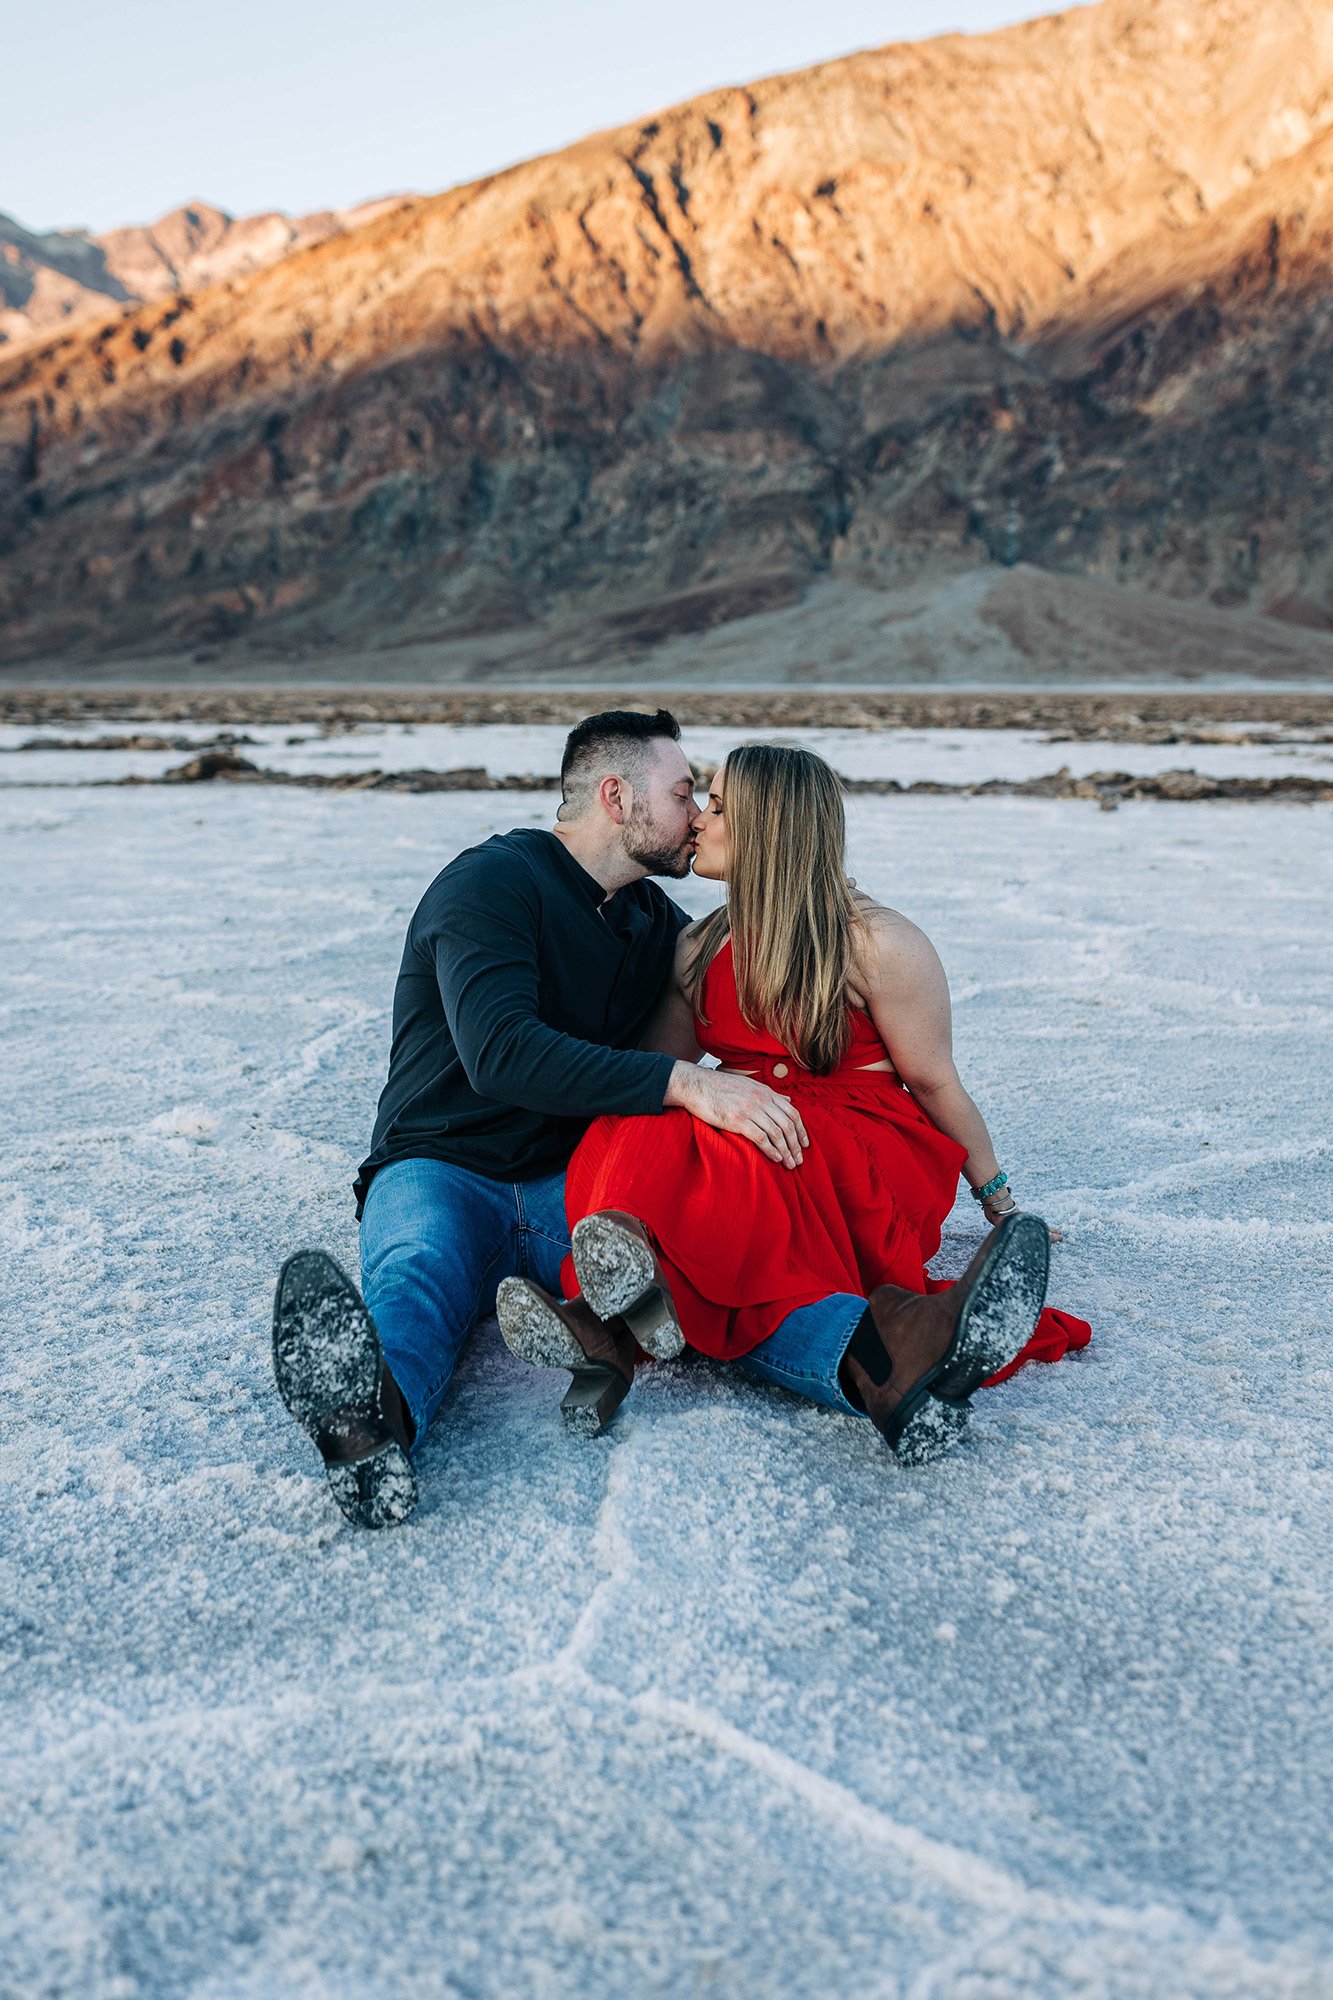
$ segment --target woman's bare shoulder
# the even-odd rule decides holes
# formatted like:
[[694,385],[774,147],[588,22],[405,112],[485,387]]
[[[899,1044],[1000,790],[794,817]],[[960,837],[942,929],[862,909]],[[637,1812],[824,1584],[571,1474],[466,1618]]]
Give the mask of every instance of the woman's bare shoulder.
[[860,951],[899,953],[910,952],[921,943],[929,945],[929,940],[919,926],[901,912],[878,902],[861,892],[856,897],[861,922],[853,933]]
[[905,914],[859,893],[857,899],[861,920],[854,933],[854,971],[859,983],[882,983],[938,963],[938,956],[927,934]]

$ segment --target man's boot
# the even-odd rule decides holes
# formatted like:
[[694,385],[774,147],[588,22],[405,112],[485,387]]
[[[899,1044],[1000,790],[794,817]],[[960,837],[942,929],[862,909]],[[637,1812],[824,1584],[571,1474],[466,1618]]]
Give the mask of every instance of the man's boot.
[[646,1229],[635,1217],[619,1211],[604,1211],[583,1217],[572,1232],[572,1256],[581,1294],[596,1315],[604,1321],[622,1316],[638,1345],[657,1360],[672,1360],[682,1352],[685,1342],[667,1284]]
[[967,1426],[972,1391],[1015,1358],[1031,1335],[1044,1302],[1049,1268],[1049,1233],[1040,1218],[1024,1213],[1004,1220],[983,1243],[961,1278],[945,1291],[923,1296],[889,1284],[875,1289],[843,1359],[839,1374],[851,1400],[859,1401],[900,1459],[912,1465],[929,1462],[957,1443]]
[[537,1365],[568,1368],[574,1377],[560,1407],[567,1427],[579,1435],[596,1436],[610,1421],[631,1387],[639,1349],[623,1318],[601,1321],[582,1297],[560,1302],[529,1279],[510,1276],[501,1283],[497,1297],[497,1319],[506,1344],[517,1357]]
[[295,1253],[284,1265],[276,1289],[273,1323],[273,1365],[279,1393],[293,1418],[312,1437],[324,1460],[330,1491],[343,1514],[357,1526],[380,1527],[402,1523],[416,1505],[417,1487],[409,1456],[414,1426],[399,1387],[385,1364],[377,1328],[355,1287],[327,1253],[308,1250]]

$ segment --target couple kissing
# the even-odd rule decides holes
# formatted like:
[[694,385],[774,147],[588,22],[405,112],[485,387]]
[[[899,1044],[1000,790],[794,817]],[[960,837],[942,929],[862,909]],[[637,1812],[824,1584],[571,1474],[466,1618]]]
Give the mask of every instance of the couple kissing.
[[[500,834],[456,856],[428,887],[410,922],[394,995],[391,1057],[368,1155],[357,1175],[361,1291],[324,1251],[298,1250],[282,1267],[272,1319],[275,1378],[286,1408],[319,1448],[334,1499],[351,1522],[375,1528],[404,1521],[417,1501],[413,1452],[437,1412],[469,1334],[493,1313],[516,1356],[571,1373],[561,1410],[573,1431],[594,1435],[612,1419],[646,1357],[670,1359],[688,1347],[803,1397],[869,1420],[902,1462],[925,1464],[964,1437],[974,1391],[1032,1358],[1052,1360],[1091,1338],[1086,1322],[1046,1307],[1049,1231],[1019,1205],[953,1060],[948,985],[934,946],[912,922],[858,890],[847,874],[842,786],[826,762],[805,749],[749,744],[731,752],[701,805],[673,716],[609,711],[581,721],[565,744],[557,825]],[[926,1273],[964,1175],[989,1229],[963,1276],[948,1284]],[[696,923],[651,879],[691,873],[726,885],[723,906]]]

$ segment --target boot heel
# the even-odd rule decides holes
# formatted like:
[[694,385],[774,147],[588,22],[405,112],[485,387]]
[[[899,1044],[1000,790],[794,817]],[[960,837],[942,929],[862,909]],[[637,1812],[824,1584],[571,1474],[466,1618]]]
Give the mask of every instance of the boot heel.
[[919,1390],[905,1399],[903,1419],[899,1424],[896,1414],[886,1435],[900,1464],[911,1467],[923,1466],[943,1456],[961,1442],[968,1428],[971,1407],[969,1403],[941,1400]]
[[575,1435],[591,1437],[598,1435],[608,1425],[628,1393],[631,1384],[614,1369],[606,1367],[576,1369],[560,1407],[566,1427]]
[[656,1360],[663,1361],[673,1360],[683,1352],[685,1341],[671,1304],[661,1288],[655,1287],[623,1313],[623,1317],[639,1346]]
[[372,1453],[358,1460],[333,1462],[326,1465],[328,1484],[335,1500],[345,1517],[356,1525],[374,1529],[402,1524],[417,1504],[417,1487],[411,1461],[396,1442],[391,1440]]

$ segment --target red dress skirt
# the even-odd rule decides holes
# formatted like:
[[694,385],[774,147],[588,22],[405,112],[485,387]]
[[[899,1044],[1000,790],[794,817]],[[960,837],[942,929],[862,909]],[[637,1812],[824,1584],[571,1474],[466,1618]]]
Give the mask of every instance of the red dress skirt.
[[[892,1072],[866,1069],[887,1054],[868,1013],[851,1009],[852,1040],[843,1062],[831,1076],[814,1076],[771,1037],[749,1028],[740,1013],[728,941],[709,967],[702,993],[709,1026],[696,1018],[697,1039],[726,1067],[754,1072],[797,1104],[811,1140],[796,1170],[769,1160],[746,1138],[716,1130],[677,1108],[652,1116],[602,1116],[593,1122],[572,1157],[565,1186],[569,1225],[604,1208],[626,1211],[641,1220],[652,1235],[688,1344],[715,1359],[737,1359],[769,1337],[790,1312],[833,1294],[865,1295],[886,1282],[920,1293],[947,1288],[924,1270],[940,1246],[942,1225],[953,1206],[966,1149],[936,1128]],[[1087,1322],[1047,1307],[1024,1350],[996,1381],[1031,1359],[1054,1360],[1092,1338]],[[562,1272],[566,1297],[577,1288],[570,1260]]]

